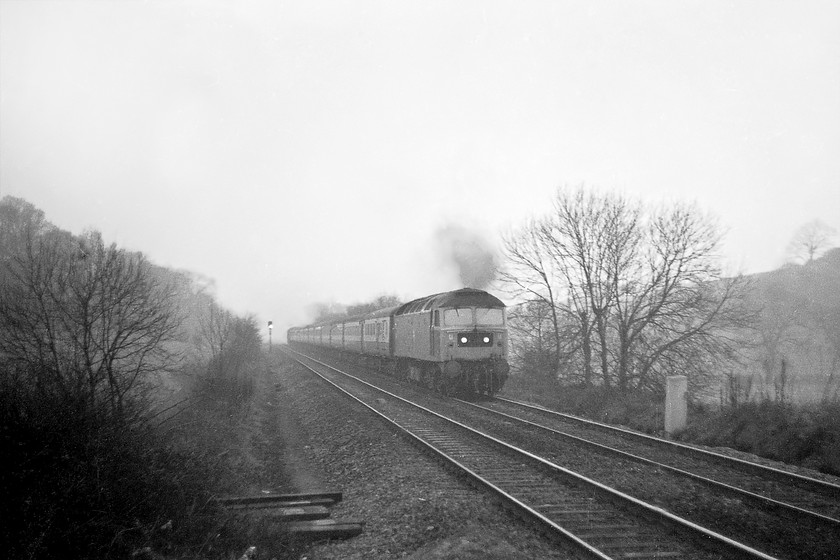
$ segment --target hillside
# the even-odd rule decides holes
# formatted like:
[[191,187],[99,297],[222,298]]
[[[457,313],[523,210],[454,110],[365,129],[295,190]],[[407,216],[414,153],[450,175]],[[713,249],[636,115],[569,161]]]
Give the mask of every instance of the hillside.
[[760,313],[756,331],[747,336],[751,343],[744,351],[743,370],[737,373],[742,381],[741,390],[755,397],[802,402],[840,399],[840,248],[832,248],[821,257],[802,265],[788,264],[778,270],[752,275],[753,287],[748,297],[750,305]]

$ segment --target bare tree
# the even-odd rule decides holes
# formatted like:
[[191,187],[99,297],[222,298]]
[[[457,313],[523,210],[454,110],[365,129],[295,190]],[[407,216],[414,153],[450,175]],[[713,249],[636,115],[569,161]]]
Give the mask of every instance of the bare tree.
[[836,230],[817,219],[804,225],[797,230],[792,239],[788,248],[789,255],[795,260],[801,260],[807,263],[811,262],[823,251],[832,246],[833,239],[836,234]]
[[632,384],[658,386],[665,375],[676,372],[688,373],[695,380],[716,366],[716,360],[730,358],[735,350],[735,334],[751,322],[751,317],[742,302],[748,281],[742,276],[727,278],[723,276],[716,257],[720,239],[716,224],[693,207],[677,205],[657,212],[652,216],[644,236],[644,251],[640,253],[635,275],[621,282],[616,291],[616,315],[617,347],[616,374],[620,385]]
[[[539,310],[539,313],[521,312],[512,314],[511,321],[512,328],[539,333],[540,345],[545,331],[544,319],[549,318],[549,335],[552,339],[553,354],[552,373],[556,376],[562,359],[561,321],[560,316],[561,312],[556,292],[558,285],[557,271],[553,267],[550,257],[545,248],[541,222],[532,220],[523,229],[508,234],[502,242],[506,260],[505,266],[499,270],[499,279],[513,297],[524,300],[525,307],[520,309]],[[519,321],[524,324],[517,327]]]
[[[584,370],[597,362],[603,385],[642,386],[658,390],[665,375],[675,372],[690,373],[694,379],[734,353],[734,334],[749,318],[740,304],[745,285],[743,277],[725,278],[715,260],[720,237],[715,223],[693,207],[679,205],[654,211],[621,196],[586,192],[582,187],[573,192],[558,190],[552,214],[540,223],[526,254],[518,245],[511,245],[506,252],[515,265],[504,274],[508,284],[532,291],[545,299],[547,293],[558,316],[576,324],[572,346],[581,357]],[[563,332],[559,318],[555,323],[557,333]],[[556,294],[565,296],[559,304]]]
[[368,302],[358,303],[347,306],[346,313],[349,316],[359,315],[372,312],[386,308],[400,305],[402,302],[396,295],[381,295]]
[[244,374],[247,365],[260,355],[260,337],[256,319],[252,316],[240,317],[221,307],[210,294],[202,293],[199,298],[202,308],[198,315],[198,329],[196,341],[200,349],[207,358],[207,373],[211,380],[236,380]]
[[150,375],[164,367],[172,359],[164,345],[176,335],[178,319],[170,310],[173,306],[173,291],[150,274],[150,265],[142,255],[129,253],[112,245],[106,246],[97,232],[78,238],[57,230],[40,232],[30,228],[22,237],[22,243],[9,252],[0,288],[0,351],[15,372],[24,372],[29,381],[45,391],[58,391],[63,397],[76,400],[92,410],[111,413],[114,418],[124,418],[126,396],[141,386]]
[[233,314],[219,306],[213,297],[207,294],[200,296],[201,306],[198,316],[198,325],[197,342],[200,349],[208,355],[209,369],[208,373],[213,377],[221,377],[224,372],[224,364],[222,358],[231,343],[235,320]]
[[568,306],[572,316],[578,320],[585,368],[589,368],[593,353],[597,353],[602,382],[609,387],[612,381],[610,358],[610,324],[621,279],[631,277],[640,243],[638,228],[640,209],[638,205],[620,196],[588,193],[582,187],[573,192],[559,190],[555,199],[553,215],[545,223],[542,230],[544,245],[564,280]]
[[19,250],[26,244],[27,240],[55,228],[46,221],[45,214],[30,203],[17,197],[5,196],[0,202],[0,251],[5,263],[14,251]]
[[822,392],[822,398],[824,402],[838,402],[840,398],[840,306],[835,306],[819,314],[816,320],[817,326],[823,336],[825,348],[824,358],[825,368],[828,372]]
[[310,305],[308,310],[310,315],[313,317],[313,322],[319,322],[347,316],[347,309],[344,305],[333,302],[319,302]]

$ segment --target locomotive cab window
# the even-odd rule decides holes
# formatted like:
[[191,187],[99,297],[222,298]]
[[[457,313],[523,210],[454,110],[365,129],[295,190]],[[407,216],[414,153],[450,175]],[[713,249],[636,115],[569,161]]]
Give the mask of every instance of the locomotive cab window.
[[475,312],[476,314],[476,324],[487,326],[502,326],[504,323],[504,310],[500,308],[476,308]]
[[447,326],[464,326],[473,324],[473,310],[470,308],[456,308],[454,309],[448,309],[444,311],[444,324]]

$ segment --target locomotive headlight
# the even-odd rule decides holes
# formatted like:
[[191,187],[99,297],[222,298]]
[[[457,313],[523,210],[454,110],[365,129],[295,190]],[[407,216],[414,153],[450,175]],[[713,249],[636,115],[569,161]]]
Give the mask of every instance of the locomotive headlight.
[[486,336],[483,338],[483,342],[486,344],[489,344],[490,342],[490,337]]
[[462,336],[460,340],[462,344],[466,344],[468,342],[468,338],[466,336]]

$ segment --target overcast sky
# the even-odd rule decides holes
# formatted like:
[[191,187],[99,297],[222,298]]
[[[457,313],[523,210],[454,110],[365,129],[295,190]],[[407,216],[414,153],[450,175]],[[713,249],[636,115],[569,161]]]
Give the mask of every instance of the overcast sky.
[[453,268],[443,264],[438,231],[462,227],[497,245],[499,233],[547,210],[557,186],[586,184],[655,202],[688,201],[715,215],[727,230],[725,256],[729,267],[751,273],[782,265],[786,246],[797,228],[817,218],[840,231],[840,2],[786,1],[522,1],[396,2],[28,1],[0,0],[0,195],[21,196],[46,212],[48,220],[75,233],[92,227],[120,245],[146,253],[156,263],[213,277],[221,302],[239,313],[250,312],[283,328],[306,321],[309,303],[333,300],[353,304],[387,292],[407,299],[462,286]]

